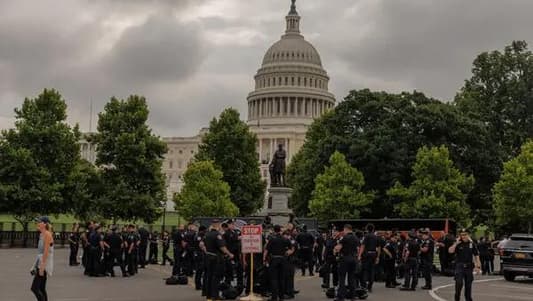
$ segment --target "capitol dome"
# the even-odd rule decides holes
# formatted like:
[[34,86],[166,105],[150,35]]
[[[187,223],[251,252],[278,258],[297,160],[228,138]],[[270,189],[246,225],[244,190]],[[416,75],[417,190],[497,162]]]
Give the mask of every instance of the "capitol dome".
[[284,63],[290,62],[293,63],[313,64],[322,67],[322,65],[319,53],[313,45],[305,40],[303,36],[299,35],[284,35],[281,40],[272,45],[265,54],[262,65],[263,67],[269,64]]
[[329,81],[329,76],[324,68],[319,54],[316,48],[304,38],[300,31],[300,17],[296,9],[295,0],[292,0],[291,8],[286,18],[286,29],[280,40],[274,43],[267,51],[263,58],[262,64],[255,76],[255,90],[248,95],[248,123],[251,127],[256,124],[262,125],[281,126],[285,125],[308,126],[316,118],[335,106],[335,97],[328,91]]

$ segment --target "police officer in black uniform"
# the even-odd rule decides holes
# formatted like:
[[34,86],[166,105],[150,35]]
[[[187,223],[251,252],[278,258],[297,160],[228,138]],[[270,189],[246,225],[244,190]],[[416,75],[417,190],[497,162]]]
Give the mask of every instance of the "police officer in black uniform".
[[217,220],[213,220],[210,231],[207,232],[203,243],[203,248],[205,249],[206,263],[206,271],[205,284],[204,282],[206,296],[208,300],[215,300],[219,298],[219,285],[222,279],[224,271],[224,255],[228,256],[231,260],[235,256],[227,250],[226,244],[220,232],[220,222]]
[[[335,248],[335,253],[339,255],[338,261],[339,287],[337,293],[336,301],[341,301],[348,297],[352,298],[355,293],[355,274],[357,267],[357,263],[356,258],[360,245],[359,241],[353,232],[351,225],[348,224],[344,226],[344,236],[340,238]],[[346,279],[348,282],[346,285]]]
[[184,250],[185,243],[184,240],[184,233],[183,229],[176,229],[172,234],[173,248],[174,254],[173,252],[174,262],[172,272],[172,276],[177,276],[181,274],[182,270],[182,262],[181,257]]
[[138,250],[138,257],[140,268],[145,268],[146,263],[146,259],[148,244],[148,242],[150,234],[148,230],[147,230],[143,227],[142,227],[138,229],[138,234],[140,238]]
[[138,270],[137,268],[138,258],[138,249],[140,242],[140,236],[136,233],[134,225],[130,224],[128,227],[128,233],[125,245],[126,250],[126,254],[127,270],[129,275],[131,276],[136,274]]
[[378,244],[378,237],[374,233],[375,229],[373,224],[368,224],[366,227],[367,234],[365,235],[361,244],[359,255],[359,259],[362,264],[362,269],[363,275],[361,283],[362,287],[366,288],[371,293],[375,275],[375,264],[379,263],[380,254],[381,250]]
[[421,266],[423,276],[425,280],[425,286],[422,287],[422,289],[431,290],[432,288],[432,272],[434,252],[435,244],[432,238],[431,238],[429,229],[425,229],[421,231],[422,237],[420,253],[420,260],[422,267]]
[[332,274],[333,281],[333,285],[335,288],[338,284],[337,259],[334,250],[337,243],[339,233],[334,227],[331,234],[327,236],[324,246],[323,259],[325,265],[324,268],[322,277],[323,279],[322,288],[326,289],[330,288],[330,279]]
[[205,272],[205,262],[204,264],[205,258],[204,251],[202,250],[200,245],[204,243],[205,234],[207,230],[205,226],[201,225],[199,229],[194,238],[194,243],[193,247],[194,253],[194,258],[195,280],[195,290],[201,290],[203,286],[202,282]]
[[283,300],[285,289],[284,284],[287,261],[287,253],[290,248],[290,241],[281,235],[281,227],[278,225],[274,225],[274,233],[268,240],[263,256],[263,261],[268,263],[268,270],[270,282],[271,294],[271,300],[274,301]]
[[77,260],[77,256],[79,248],[80,241],[79,224],[75,223],[73,227],[72,231],[69,235],[68,239],[70,248],[69,265],[72,266],[76,266],[80,264]]
[[88,265],[90,266],[88,275],[92,277],[97,277],[103,275],[104,271],[102,268],[102,261],[101,261],[103,253],[104,248],[103,241],[103,236],[101,230],[101,225],[94,225],[94,231],[92,231],[89,237],[89,252],[90,256],[88,261]]
[[397,258],[398,249],[397,234],[392,232],[389,237],[386,241],[385,245],[383,249],[384,257],[383,263],[384,265],[385,278],[386,288],[396,288],[396,271],[395,266]]
[[128,276],[126,272],[124,262],[122,258],[122,251],[124,243],[121,236],[117,233],[117,229],[116,225],[111,227],[111,232],[106,235],[104,239],[104,243],[107,251],[106,262],[106,271],[111,277],[115,277],[114,268],[116,262],[121,270],[123,277],[127,277]]
[[231,284],[236,273],[237,277],[237,288],[240,292],[243,288],[244,289],[243,270],[240,253],[241,249],[239,237],[239,234],[236,232],[234,222],[233,220],[228,220],[225,224],[223,237],[226,242],[228,250],[233,254],[235,258],[231,260],[230,259],[226,259],[225,279],[224,279],[227,284]]
[[290,241],[290,246],[287,252],[287,262],[285,274],[285,285],[284,283],[285,290],[284,299],[295,299],[295,271],[297,260],[295,254],[297,246],[297,243],[290,230],[286,230],[282,233],[284,238]]
[[405,278],[404,285],[399,290],[406,291],[415,291],[418,283],[418,276],[420,245],[417,239],[417,235],[413,230],[409,234],[409,239],[406,241],[404,249],[404,254],[403,256],[405,264],[405,270],[404,274]]
[[184,251],[181,256],[182,266],[184,274],[190,277],[193,276],[194,266],[194,249],[195,239],[197,232],[197,226],[193,223],[189,223],[187,227],[187,231],[183,234],[184,247]]
[[303,225],[301,233],[295,238],[298,244],[298,248],[300,257],[302,272],[302,276],[305,276],[306,266],[309,270],[309,275],[314,276],[313,270],[314,266],[313,257],[313,251],[315,243],[315,238],[312,234],[308,233],[306,225]]
[[170,236],[168,232],[166,231],[163,232],[162,243],[162,249],[163,247],[162,254],[162,261],[161,265],[166,265],[166,261],[168,260],[171,266],[172,264],[173,266],[173,261],[168,255],[168,251],[170,248]]
[[479,252],[475,244],[470,237],[466,229],[461,229],[459,238],[457,240],[449,249],[449,253],[456,254],[455,281],[455,300],[459,301],[462,289],[464,284],[465,291],[464,293],[466,301],[472,301],[472,293],[473,273],[475,268],[476,272],[479,272],[481,267],[480,263]]
[[158,248],[159,234],[155,231],[151,233],[150,232],[149,241],[149,249],[148,264],[157,264],[158,262]]

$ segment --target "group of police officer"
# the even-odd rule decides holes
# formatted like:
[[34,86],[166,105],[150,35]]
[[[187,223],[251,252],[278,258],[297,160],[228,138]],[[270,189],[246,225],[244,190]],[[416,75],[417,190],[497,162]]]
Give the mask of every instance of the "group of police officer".
[[[120,232],[116,226],[111,226],[105,230],[103,226],[91,221],[87,224],[86,231],[79,233],[79,228],[76,224],[69,237],[70,250],[69,265],[74,266],[81,264],[77,260],[78,251],[81,245],[82,251],[82,259],[81,263],[84,268],[84,274],[91,277],[110,276],[115,278],[115,266],[119,267],[123,277],[128,277],[137,274],[139,267],[144,269],[147,263],[157,263],[158,245],[158,234],[150,232],[143,228],[137,229],[136,225],[131,224],[122,228]],[[147,252],[149,249],[149,256],[147,261]]]
[[[315,236],[307,232],[305,226],[297,229],[290,222],[283,230],[280,225],[263,224],[264,232],[263,239],[264,251],[259,254],[241,254],[241,248],[240,233],[232,219],[222,223],[218,220],[214,220],[208,229],[191,223],[185,228],[180,228],[172,234],[172,241],[174,245],[173,277],[186,276],[194,276],[195,287],[209,300],[218,300],[229,289],[234,291],[238,295],[244,293],[248,294],[252,290],[265,296],[270,296],[270,300],[277,300],[292,299],[298,292],[294,287],[294,281],[296,266],[301,267],[303,275],[308,271],[310,276],[314,275],[315,258],[313,255],[317,245]],[[253,272],[250,267],[253,255],[254,265]]]
[[[417,288],[419,276],[424,277],[425,283],[422,289],[432,289],[433,256],[436,244],[429,229],[412,230],[405,236],[393,231],[378,233],[372,224],[367,225],[365,231],[354,231],[349,223],[342,228],[314,236],[304,226],[297,228],[290,222],[284,227],[264,222],[263,249],[261,254],[241,254],[240,233],[232,219],[222,223],[215,219],[209,228],[191,223],[178,229],[171,234],[165,232],[160,235],[132,225],[123,228],[121,232],[113,225],[106,231],[99,225],[90,221],[86,231],[80,235],[77,226],[68,239],[71,245],[70,265],[77,265],[77,254],[79,244],[83,249],[82,263],[88,276],[115,276],[114,267],[119,266],[124,277],[133,276],[148,263],[157,263],[158,243],[162,244],[162,266],[168,261],[172,266],[173,277],[185,276],[194,278],[194,286],[209,300],[218,300],[224,293],[224,289],[233,288],[237,295],[254,291],[275,300],[293,299],[298,292],[294,286],[295,269],[300,267],[304,276],[307,270],[312,277],[316,265],[322,279],[322,289],[333,290],[335,300],[355,299],[361,291],[372,292],[377,269],[383,272],[386,288],[400,287],[401,291],[413,291]],[[448,254],[455,254],[456,297],[457,301],[464,286],[466,300],[471,300],[471,289],[474,270],[480,266],[477,248],[466,231],[462,230],[458,239],[452,244],[437,242],[438,247]],[[255,264],[252,272],[249,267],[253,255]],[[173,247],[173,258],[168,257],[168,250]],[[403,286],[396,279],[404,277]],[[253,271],[254,281],[250,282]],[[147,249],[150,253],[146,261]]]
[[[425,281],[425,285],[420,288],[427,290],[432,290],[433,257],[436,244],[429,229],[411,230],[406,237],[392,231],[377,236],[373,225],[369,224],[366,228],[366,234],[361,231],[354,232],[351,225],[345,225],[342,231],[333,230],[326,240],[324,252],[325,264],[321,274],[323,281],[322,287],[326,289],[330,288],[330,279],[333,275],[333,285],[338,287],[335,298],[337,300],[352,299],[356,295],[356,290],[362,288],[371,293],[376,274],[376,269],[382,266],[384,273],[385,286],[390,289],[399,286],[401,291],[416,291],[420,272]],[[461,229],[458,239],[445,249],[441,239],[439,248],[440,252],[446,252],[449,257],[453,256],[455,265],[454,271],[456,284],[455,300],[459,300],[463,286],[466,301],[471,300],[473,274],[480,269],[479,254],[476,245],[472,240],[465,229]],[[403,285],[397,282],[398,277],[403,277],[404,281]]]

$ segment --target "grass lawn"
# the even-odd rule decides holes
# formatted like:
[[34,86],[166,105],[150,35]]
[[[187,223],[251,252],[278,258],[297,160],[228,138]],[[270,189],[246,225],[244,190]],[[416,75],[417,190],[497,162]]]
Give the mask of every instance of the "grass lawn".
[[[80,222],[71,215],[62,214],[55,216],[50,216],[51,222],[54,227],[55,231],[61,231],[61,224],[65,224],[66,230],[69,231],[73,223]],[[0,214],[0,224],[4,224],[3,225],[2,231],[13,231],[13,223],[15,223],[15,231],[21,231],[22,227],[19,222],[14,219],[12,215],[4,214]],[[179,216],[177,212],[166,212],[165,219],[165,229],[170,230],[173,226],[177,226],[186,222]],[[163,222],[163,217],[160,218],[152,224],[159,232]],[[119,221],[118,224],[121,225],[128,224],[131,222],[123,221]],[[139,225],[146,225],[143,223],[136,223]],[[32,230],[33,225],[30,224],[30,230]],[[106,224],[110,224],[110,222],[106,222]]]

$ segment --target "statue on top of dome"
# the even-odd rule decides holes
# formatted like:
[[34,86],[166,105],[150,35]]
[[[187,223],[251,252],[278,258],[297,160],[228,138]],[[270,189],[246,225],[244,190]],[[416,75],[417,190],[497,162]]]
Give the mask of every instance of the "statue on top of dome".
[[296,10],[296,0],[291,0],[292,4],[291,5],[291,9],[289,13],[289,15],[296,15],[298,14]]

